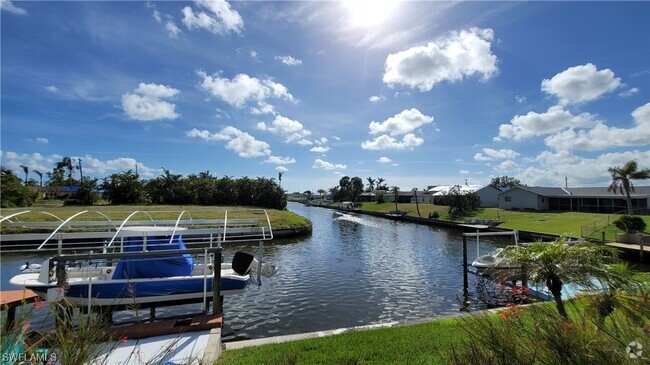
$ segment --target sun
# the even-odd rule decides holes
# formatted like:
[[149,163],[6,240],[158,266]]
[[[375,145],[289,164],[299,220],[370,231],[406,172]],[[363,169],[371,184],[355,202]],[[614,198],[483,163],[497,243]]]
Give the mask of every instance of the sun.
[[395,0],[345,0],[343,3],[344,7],[348,10],[350,24],[354,26],[363,27],[376,25],[387,19],[390,15],[398,2]]

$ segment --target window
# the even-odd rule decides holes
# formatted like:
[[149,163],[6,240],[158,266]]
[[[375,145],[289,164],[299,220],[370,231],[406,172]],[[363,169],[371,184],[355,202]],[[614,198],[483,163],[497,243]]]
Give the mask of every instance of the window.
[[505,202],[511,202],[511,197],[510,196],[506,196],[505,198]]

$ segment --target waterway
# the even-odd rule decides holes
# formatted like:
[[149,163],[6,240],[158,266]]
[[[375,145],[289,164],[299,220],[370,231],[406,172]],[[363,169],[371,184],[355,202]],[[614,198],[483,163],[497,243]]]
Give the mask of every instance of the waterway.
[[[223,334],[224,341],[257,338],[396,321],[415,320],[458,313],[462,306],[462,232],[457,230],[406,223],[375,217],[289,203],[288,209],[311,220],[313,225],[312,236],[289,239],[274,240],[265,244],[264,260],[279,267],[279,273],[271,279],[262,278],[261,286],[252,282],[243,294],[227,296],[224,303],[225,323]],[[3,290],[14,289],[7,281],[16,273],[18,266],[26,261],[37,262],[46,256],[33,253],[3,255],[0,268],[0,286]],[[226,244],[224,248],[224,257],[229,258],[238,250],[256,253],[257,244]],[[509,240],[496,238],[481,239],[481,253],[484,254],[495,247],[507,245]],[[157,315],[200,310],[198,304],[181,308],[160,308]],[[476,256],[476,245],[470,245],[470,261]]]

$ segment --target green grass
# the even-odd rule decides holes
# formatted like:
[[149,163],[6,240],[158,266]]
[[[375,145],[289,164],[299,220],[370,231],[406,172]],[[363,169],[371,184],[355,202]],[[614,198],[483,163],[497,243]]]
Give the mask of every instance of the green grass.
[[[53,206],[40,205],[35,207],[2,209],[0,215],[5,216],[28,209],[32,212],[16,217],[22,221],[49,221],[55,219],[39,212],[45,212],[56,215],[62,219],[68,218],[74,214],[84,210],[90,211],[76,218],[76,220],[106,220],[103,216],[95,212],[101,212],[112,220],[121,221],[134,211],[147,212],[153,219],[162,220],[176,220],[182,211],[187,211],[182,219],[190,217],[194,219],[224,219],[224,212],[228,209],[228,218],[252,218],[248,211],[258,209],[254,207],[226,207],[204,206],[181,206],[159,205],[126,205],[116,206],[106,205],[84,206]],[[311,222],[307,219],[289,211],[283,210],[266,209],[273,229],[284,229],[311,226]],[[139,213],[131,219],[136,220],[146,220],[150,218],[143,213]],[[267,219],[262,214],[259,219]],[[3,234],[7,232],[3,227]]]
[[[607,238],[619,231],[611,225],[620,215],[615,215],[599,213],[567,212],[536,212],[512,211],[495,208],[482,208],[476,212],[464,216],[453,217],[448,214],[448,207],[429,204],[419,204],[420,216],[426,219],[431,212],[437,211],[440,215],[439,219],[463,223],[465,219],[486,219],[504,221],[499,227],[541,233],[545,233],[557,235],[567,235],[575,237],[581,237],[581,228],[588,225],[600,227],[609,226],[606,230]],[[361,209],[365,211],[387,213],[395,208],[395,204],[388,202],[380,204],[373,202],[364,202]],[[408,216],[418,217],[416,204],[398,203],[398,208],[403,211],[409,211]],[[646,233],[650,233],[650,216],[642,216],[647,224]]]
[[456,320],[452,319],[445,319],[434,322],[408,326],[345,333],[340,335],[234,350],[223,351],[218,364],[370,364],[450,364],[444,349],[459,343],[463,334]]

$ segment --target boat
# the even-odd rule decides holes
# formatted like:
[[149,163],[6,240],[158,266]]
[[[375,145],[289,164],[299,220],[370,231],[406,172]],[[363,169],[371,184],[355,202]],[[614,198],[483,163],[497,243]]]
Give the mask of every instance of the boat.
[[344,201],[339,204],[339,210],[343,212],[350,212],[358,210],[358,208],[356,208],[354,203],[350,201]]
[[477,257],[472,263],[471,265],[478,270],[481,271],[488,269],[501,268],[510,268],[510,265],[508,264],[508,260],[505,256],[506,248],[498,248],[487,254]]
[[[115,229],[108,232],[61,232],[67,221],[60,224],[45,240],[38,249],[44,248],[52,237],[57,236],[57,255],[47,259],[40,265],[27,263],[21,267],[21,272],[10,279],[12,285],[32,290],[47,301],[57,300],[64,296],[70,302],[79,306],[125,306],[139,304],[204,302],[213,295],[213,283],[216,266],[220,280],[220,295],[241,293],[246,287],[254,273],[268,277],[275,275],[278,270],[275,266],[262,262],[249,253],[237,252],[230,263],[213,264],[210,253],[221,252],[221,245],[231,241],[260,243],[273,237],[269,219],[265,215],[268,226],[259,228],[259,220],[233,219],[213,220],[181,220],[182,214],[172,225],[169,221],[130,221],[132,214],[120,224],[110,225]],[[65,254],[63,242],[72,238],[86,237],[93,242],[99,238],[110,236],[99,253],[79,254]],[[90,227],[97,226],[93,222],[77,223],[75,227]],[[200,244],[203,248],[188,248],[185,243],[195,245]],[[30,239],[39,234],[29,234]],[[30,226],[24,222],[20,222],[22,226]],[[64,280],[66,285],[59,285]]]
[[389,211],[386,215],[387,217],[396,218],[400,218],[406,216],[408,213],[408,211],[394,210],[396,211]]

